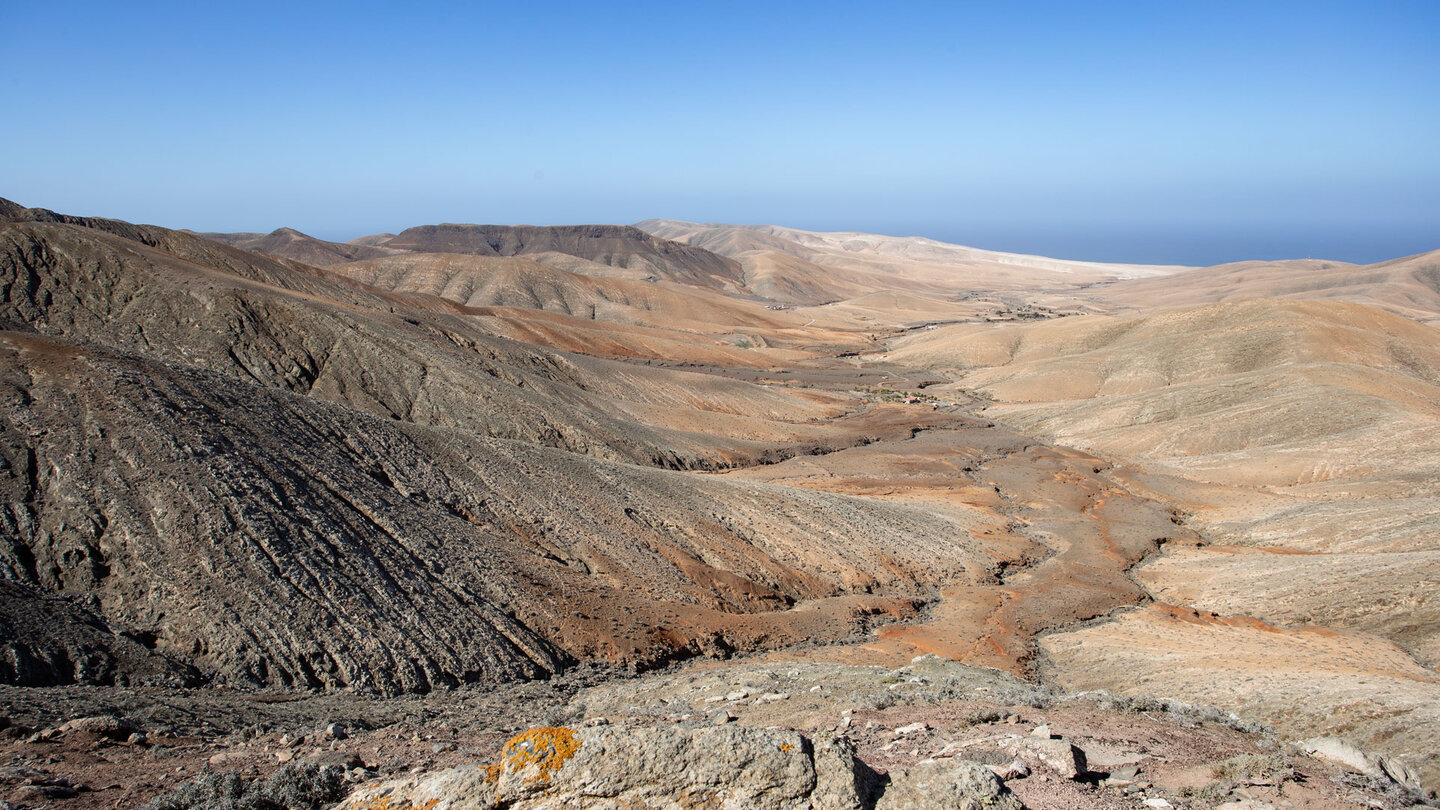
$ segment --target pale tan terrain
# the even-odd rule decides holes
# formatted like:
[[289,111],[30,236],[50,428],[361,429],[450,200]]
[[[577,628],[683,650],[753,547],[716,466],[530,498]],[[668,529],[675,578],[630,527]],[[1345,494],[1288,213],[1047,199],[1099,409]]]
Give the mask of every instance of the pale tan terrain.
[[[58,700],[134,706],[134,689],[204,689],[210,700],[380,693],[396,700],[375,710],[391,724],[409,696],[588,671],[600,679],[692,659],[756,656],[751,664],[845,683],[878,666],[886,695],[930,677],[904,667],[923,654],[990,669],[954,689],[1033,683],[1036,696],[1097,689],[1214,704],[1278,729],[1273,740],[1194,735],[1088,710],[1047,714],[1099,752],[1140,745],[1125,734],[1159,735],[1148,768],[1194,788],[1210,779],[1163,764],[1171,756],[1203,770],[1234,751],[1278,750],[1304,735],[1339,733],[1415,767],[1432,790],[1440,781],[1436,731],[1440,509],[1440,332],[1373,303],[1425,273],[1413,258],[1374,285],[1335,283],[1332,294],[1375,301],[1247,299],[1115,314],[1130,305],[1107,295],[1235,271],[1113,266],[986,252],[919,239],[651,222],[661,239],[624,227],[427,226],[339,245],[280,232],[275,251],[318,251],[327,268],[151,226],[72,217],[0,203],[0,484],[7,494],[0,515],[0,665],[12,711],[37,727]],[[957,740],[896,743],[899,724],[960,711],[938,690],[901,713],[866,707],[863,755],[900,768]],[[1031,807],[1133,807],[1134,794],[1015,776]],[[824,683],[812,707],[802,694],[735,708],[740,722],[819,730]],[[645,719],[694,712],[696,700],[663,672],[653,692],[592,693],[593,702],[649,700],[622,713]],[[1272,779],[1265,797],[1312,807],[1361,806],[1365,785],[1300,797]],[[1266,264],[1264,273],[1353,272],[1303,262]],[[47,741],[16,741],[15,757],[43,765]],[[674,678],[785,680],[750,672],[709,676]]]
[[[1218,618],[1154,609],[1120,613],[1110,622],[1048,636],[1043,643],[1051,675],[1068,688],[1101,688],[1203,701],[1264,717],[1290,733],[1316,727],[1398,752],[1433,750],[1432,721],[1414,719],[1440,702],[1434,668],[1440,635],[1435,621],[1440,519],[1440,334],[1433,327],[1363,304],[1270,299],[1214,304],[1142,315],[1077,317],[1023,325],[958,325],[895,341],[887,360],[942,370],[962,387],[989,398],[983,413],[1028,433],[1126,463],[1113,474],[1128,490],[1174,504],[1209,546],[1167,548],[1132,571],[1154,599],[1220,613]],[[1413,762],[1433,778],[1440,765],[1428,754]]]
[[1440,250],[1363,266],[1313,259],[1267,262],[1252,261],[1192,269],[1164,278],[1135,278],[1099,285],[1080,294],[1101,306],[1112,305],[1127,310],[1148,312],[1161,308],[1258,298],[1284,298],[1362,303],[1383,308],[1430,324],[1440,319]]
[[1435,730],[1440,721],[1440,678],[1397,647],[1367,634],[1316,627],[1283,628],[1242,617],[1227,618],[1188,609],[1158,605],[1121,614],[1107,623],[1045,637],[1041,645],[1050,662],[1052,677],[1061,688],[1080,690],[1105,689],[1121,693],[1153,695],[1212,705],[1270,722],[1284,737],[1299,738],[1322,733],[1345,737],[1365,746],[1397,753],[1430,784],[1440,773],[1440,757],[1435,746]]
[[818,304],[880,292],[904,291],[943,298],[974,291],[1071,289],[1100,281],[1171,274],[1184,268],[1090,263],[984,250],[945,243],[921,237],[895,237],[861,233],[822,233],[771,226],[742,226],[692,223],[669,220],[646,220],[637,226],[660,237],[703,247],[738,261],[745,270],[745,284],[753,291],[768,298],[800,304]]
[[723,294],[711,289],[668,281],[624,278],[565,270],[543,255],[538,259],[438,253],[416,253],[332,266],[328,270],[372,287],[400,294],[420,294],[456,302],[478,317],[494,319],[503,335],[528,342],[604,356],[660,360],[675,359],[728,366],[764,366],[810,357],[810,353],[787,350],[827,342],[860,348],[864,341],[854,333],[852,321],[835,313],[821,320],[789,310],[767,309],[765,302]]
[[1164,556],[1153,558],[1135,572],[1138,579],[1160,600],[1230,615],[1254,616],[1275,624],[1347,627],[1390,637],[1432,670],[1440,660],[1440,641],[1432,630],[1440,621],[1440,551],[1293,553],[1271,547],[1216,546],[1200,549],[1173,549]]

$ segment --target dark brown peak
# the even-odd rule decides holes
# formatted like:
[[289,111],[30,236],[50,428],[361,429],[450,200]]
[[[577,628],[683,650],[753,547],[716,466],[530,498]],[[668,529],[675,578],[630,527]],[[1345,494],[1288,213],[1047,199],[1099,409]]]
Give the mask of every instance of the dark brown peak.
[[22,216],[28,209],[6,198],[0,198],[0,221],[21,221],[26,218]]
[[310,236],[290,227],[280,227],[269,233],[268,236],[280,236],[294,238],[313,239]]
[[0,206],[0,217],[7,221],[26,222],[72,222],[81,218],[64,215],[48,209],[40,208],[27,208],[7,199]]
[[38,208],[20,209],[17,204],[11,203],[14,208],[6,208],[6,220],[14,222],[27,222],[56,223],[82,227],[106,232],[153,247],[159,246],[164,239],[163,234],[180,234],[152,226],[137,225],[120,220],[89,217],[81,217],[57,213],[48,209]]

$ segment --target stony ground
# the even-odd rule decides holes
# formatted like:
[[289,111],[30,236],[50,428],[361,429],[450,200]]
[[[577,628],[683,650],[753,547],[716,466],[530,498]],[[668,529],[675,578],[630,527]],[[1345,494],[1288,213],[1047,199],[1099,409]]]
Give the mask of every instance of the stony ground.
[[[259,779],[291,762],[312,761],[342,769],[351,789],[400,776],[495,760],[502,744],[522,729],[539,726],[647,728],[740,725],[842,735],[854,741],[858,758],[882,777],[931,759],[970,759],[992,766],[1015,796],[1029,808],[1300,808],[1407,807],[1422,799],[1396,785],[1306,755],[1289,740],[1213,709],[1097,694],[1059,695],[996,670],[974,668],[926,657],[901,668],[765,661],[698,664],[637,678],[592,670],[551,681],[394,699],[324,696],[290,699],[274,696],[101,688],[3,689],[0,698],[12,725],[0,733],[0,797],[15,807],[132,808],[210,770]],[[82,721],[101,714],[124,722]]]

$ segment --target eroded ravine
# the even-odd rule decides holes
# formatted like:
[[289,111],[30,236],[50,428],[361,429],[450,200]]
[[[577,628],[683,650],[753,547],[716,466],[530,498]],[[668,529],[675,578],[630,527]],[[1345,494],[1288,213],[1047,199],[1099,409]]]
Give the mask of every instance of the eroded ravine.
[[[1111,463],[1085,452],[1048,445],[1003,426],[975,417],[962,405],[895,405],[916,427],[907,439],[879,441],[822,455],[792,458],[777,464],[731,471],[728,476],[911,505],[941,514],[965,527],[966,535],[955,542],[980,547],[990,564],[942,585],[922,619],[879,627],[875,637],[859,643],[809,652],[805,656],[896,665],[924,652],[1032,677],[1036,635],[1106,616],[1117,609],[1151,601],[1150,594],[1129,575],[1132,567],[1166,543],[1200,544],[1201,538],[1181,524],[1169,506],[1134,494],[1107,475]],[[933,427],[943,412],[957,427]]]

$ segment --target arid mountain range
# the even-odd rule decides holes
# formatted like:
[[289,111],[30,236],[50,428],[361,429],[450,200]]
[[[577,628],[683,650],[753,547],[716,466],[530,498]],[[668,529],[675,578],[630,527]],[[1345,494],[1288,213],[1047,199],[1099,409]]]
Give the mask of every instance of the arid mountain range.
[[1100,264],[978,250],[924,239],[650,220],[631,226],[430,225],[335,244],[285,228],[270,234],[202,234],[0,204],[0,488],[0,681],[20,685],[153,686],[393,695],[548,677],[587,664],[646,671],[679,660],[755,655],[762,662],[900,667],[925,654],[1001,671],[1047,688],[1188,700],[1269,725],[1289,740],[1331,733],[1398,758],[1435,789],[1440,777],[1440,251],[1364,266],[1305,259],[1192,268]]

